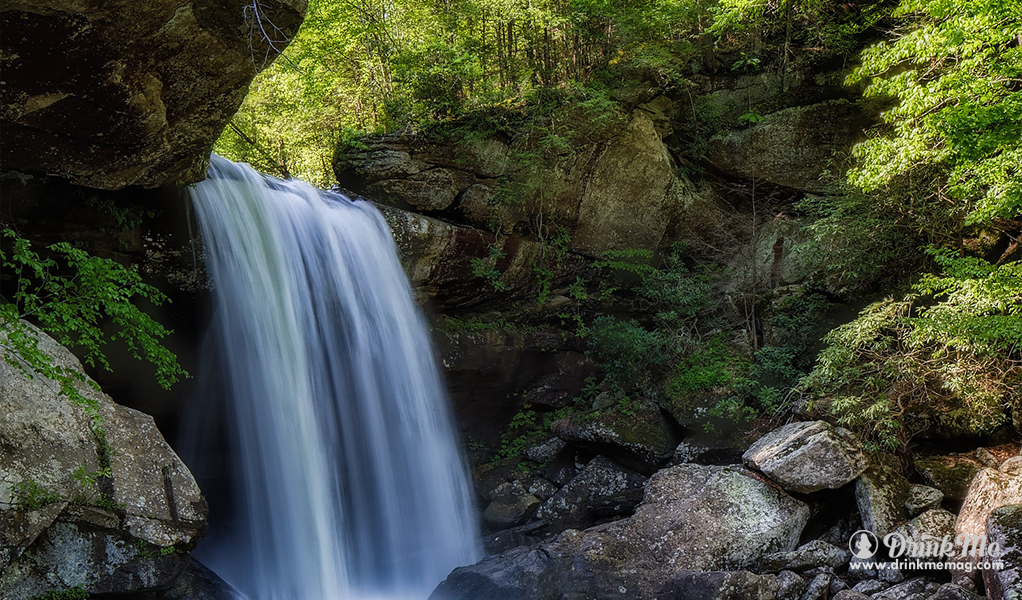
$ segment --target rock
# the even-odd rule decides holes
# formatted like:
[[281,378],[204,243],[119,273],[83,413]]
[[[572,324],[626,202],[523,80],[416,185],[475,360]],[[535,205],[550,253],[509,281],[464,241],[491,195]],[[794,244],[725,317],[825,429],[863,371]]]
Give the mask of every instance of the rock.
[[[984,597],[953,583],[946,583],[939,588],[936,592],[926,600],[984,600]],[[990,600],[995,600],[996,596],[989,596]]]
[[[955,524],[955,538],[957,546],[960,536],[970,536],[974,542],[987,534],[987,521],[995,509],[1009,505],[1022,504],[1022,476],[1015,476],[992,469],[984,469],[975,476],[970,487]],[[966,558],[961,561],[967,564],[983,563],[988,557]],[[966,575],[973,569],[966,567]],[[958,550],[964,550],[959,546]]]
[[772,572],[784,570],[799,571],[822,566],[829,566],[835,568],[841,567],[849,561],[851,554],[848,550],[819,540],[814,540],[790,552],[770,554],[764,557],[761,565],[761,569],[768,572]]
[[971,454],[955,454],[943,456],[936,456],[915,460],[914,465],[917,471],[926,484],[939,490],[948,498],[959,501],[964,500],[970,484],[977,473],[984,468],[982,464]]
[[1000,507],[992,511],[987,521],[987,533],[990,544],[995,543],[1001,548],[998,560],[1004,563],[1001,569],[987,569],[983,571],[983,580],[990,600],[1011,600],[1022,598],[1022,504],[1015,504]]
[[903,559],[909,557],[926,558],[941,560],[942,552],[940,546],[941,541],[945,539],[950,540],[954,537],[956,516],[952,513],[942,509],[932,509],[918,516],[907,523],[893,530],[885,543],[889,550],[892,558]]
[[505,483],[498,487],[493,494],[493,499],[484,511],[483,516],[485,522],[493,527],[506,528],[522,524],[528,519],[540,504],[540,500],[525,489],[521,482],[516,480],[510,483]]
[[778,600],[799,600],[807,587],[807,582],[799,575],[791,571],[782,571],[777,574],[778,588],[777,596]]
[[999,470],[1010,475],[1014,475],[1017,476],[1022,475],[1022,456],[1018,456],[1007,459],[1000,465]]
[[578,414],[554,423],[552,429],[556,435],[567,442],[581,446],[596,453],[607,454],[627,466],[645,474],[650,474],[669,460],[678,443],[678,439],[674,429],[655,404],[645,399],[631,401],[627,404],[616,404],[613,408]]
[[802,600],[825,600],[828,594],[832,577],[830,574],[818,574],[811,580],[802,596]]
[[[53,382],[38,373],[31,380],[5,361],[0,366],[0,471],[0,584],[5,600],[31,599],[53,589],[82,588],[91,593],[126,593],[166,586],[186,568],[186,553],[206,529],[206,503],[189,471],[162,437],[149,416],[115,404],[109,397],[84,383],[77,385],[80,394],[96,405],[106,445],[93,432],[91,415],[85,408],[55,394]],[[47,336],[39,333],[39,347],[58,367],[81,372],[79,360]],[[100,461],[109,461],[109,476],[104,476]]]
[[844,151],[863,136],[873,119],[872,113],[860,104],[838,99],[812,105],[786,108],[764,115],[761,121],[747,128],[732,130],[711,139],[708,160],[718,169],[742,178],[760,180],[795,189],[819,193],[828,190],[828,180],[822,175],[826,171],[832,171],[836,153]]
[[837,592],[832,598],[832,600],[869,600],[869,596],[865,594],[849,589],[848,589]]
[[[6,169],[61,175],[79,184],[112,190],[131,185],[153,186],[202,180],[212,145],[243,101],[251,79],[280,53],[300,26],[306,7],[305,0],[265,0],[255,12],[246,0],[179,2],[78,3],[67,0],[29,0],[0,7],[0,30],[6,31],[0,52],[4,57],[4,95],[0,110],[0,127],[5,131],[0,161]],[[272,41],[260,33],[261,27],[274,31]]]
[[533,462],[540,464],[547,463],[553,460],[559,452],[563,450],[567,444],[566,442],[557,437],[553,437],[542,444],[528,448],[525,452],[526,457]]
[[700,444],[686,440],[677,445],[671,460],[671,464],[676,465],[688,463],[693,463],[707,465],[728,465],[741,463],[741,451],[724,446]]
[[766,575],[759,575],[746,571],[727,572],[719,571],[710,572],[685,572],[678,575],[666,585],[657,596],[660,600],[777,600],[779,585],[775,577]]
[[823,421],[791,423],[768,434],[753,444],[742,457],[747,466],[761,471],[788,491],[808,493],[827,488],[836,489],[853,480],[866,469],[867,461],[858,439],[848,430],[833,426]]
[[453,571],[431,596],[432,600],[476,600],[481,598],[511,600],[555,600],[576,593],[595,598],[652,598],[666,585],[687,571],[733,571],[754,567],[765,554],[793,550],[809,517],[808,507],[743,469],[690,465],[683,465],[659,470],[648,482],[644,500],[633,517],[597,526],[582,532],[569,529],[556,538],[529,549],[518,549]]
[[872,600],[925,600],[939,589],[940,584],[928,577],[918,577],[893,586],[881,592],[872,595]]
[[592,512],[594,507],[603,506],[604,500],[628,490],[641,490],[646,482],[646,478],[635,472],[621,466],[604,456],[598,456],[589,462],[582,471],[550,498],[542,504],[536,514],[536,518],[547,522],[556,530],[562,530],[569,527],[576,528],[583,528],[594,524],[599,517]]
[[876,580],[866,580],[858,583],[852,588],[853,590],[866,595],[874,594],[884,590],[890,587],[890,584]]
[[864,528],[871,531],[881,537],[907,520],[903,507],[908,497],[909,483],[888,461],[881,460],[862,473],[856,481],[855,496]]
[[944,496],[940,490],[932,487],[914,484],[909,486],[908,496],[905,502],[904,507],[909,517],[913,518],[928,510],[939,508]]
[[139,594],[132,600],[236,600],[242,596],[236,589],[196,560],[192,559],[182,573],[164,590]]
[[829,592],[831,596],[835,595],[840,592],[850,588],[841,578],[834,577],[831,581]]
[[544,501],[550,498],[558,491],[557,487],[547,480],[542,478],[536,478],[536,480],[530,483],[528,487],[529,493]]

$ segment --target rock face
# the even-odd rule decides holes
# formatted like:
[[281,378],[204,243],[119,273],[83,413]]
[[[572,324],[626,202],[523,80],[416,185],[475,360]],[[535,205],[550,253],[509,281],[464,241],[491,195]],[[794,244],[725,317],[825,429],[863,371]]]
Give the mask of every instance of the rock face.
[[68,0],[17,0],[0,7],[0,27],[5,33],[0,44],[0,59],[4,64],[4,80],[0,90],[0,126],[5,130],[0,162],[7,169],[60,175],[82,185],[116,190],[129,185],[156,186],[167,182],[196,181],[204,177],[207,158],[214,141],[240,105],[255,74],[270,64],[297,30],[306,9],[306,0],[167,2],[72,2]]
[[828,184],[822,177],[824,171],[832,170],[835,156],[863,137],[865,128],[871,124],[873,118],[869,110],[860,105],[841,100],[832,100],[817,104],[787,108],[765,115],[762,120],[749,127],[714,137],[710,142],[709,161],[717,168],[748,179],[765,180],[778,185],[811,192],[826,192]]
[[982,573],[989,600],[1007,600],[1022,597],[1022,504],[1014,504],[995,509],[988,518],[987,525],[988,537],[991,543],[997,543],[1001,550],[1000,560],[1005,564],[1000,570],[986,570]]
[[791,423],[768,434],[757,441],[743,454],[743,460],[746,465],[762,472],[790,492],[808,493],[827,488],[836,489],[855,479],[866,469],[867,461],[858,439],[848,430],[833,426],[823,421]]
[[[161,436],[149,416],[113,403],[109,397],[85,384],[78,389],[87,400],[96,403],[100,435],[93,431],[93,417],[86,409],[57,394],[56,384],[38,373],[30,380],[11,364],[0,363],[0,464],[0,513],[3,517],[0,529],[0,596],[12,600],[32,598],[48,591],[80,587],[91,593],[124,593],[168,586],[188,565],[187,552],[206,529],[206,503],[189,471]],[[39,348],[54,359],[56,365],[81,372],[81,366],[70,352],[43,334]],[[102,465],[109,463],[109,476]]]
[[553,540],[528,549],[517,549],[456,570],[431,594],[431,600],[475,600],[482,598],[497,600],[552,600],[580,594],[590,598],[651,598],[688,571],[739,570],[755,566],[765,554],[793,550],[809,517],[808,507],[741,468],[688,465],[667,468],[657,472],[647,484],[643,503],[631,518],[594,527],[584,531],[568,530]]
[[[569,250],[595,257],[609,249],[658,248],[672,221],[697,193],[689,182],[677,173],[674,161],[663,142],[665,114],[672,102],[662,97],[637,107],[623,124],[608,135],[571,154],[552,156],[534,173],[517,164],[512,155],[523,150],[512,141],[490,138],[453,149],[449,143],[428,141],[413,136],[391,135],[369,140],[365,150],[342,149],[335,158],[334,171],[342,186],[403,208],[482,228],[495,220],[501,222],[503,230],[515,232],[530,226],[528,215],[543,215],[544,223],[565,227],[570,236]],[[510,181],[531,189],[514,209],[495,202],[500,187]]]

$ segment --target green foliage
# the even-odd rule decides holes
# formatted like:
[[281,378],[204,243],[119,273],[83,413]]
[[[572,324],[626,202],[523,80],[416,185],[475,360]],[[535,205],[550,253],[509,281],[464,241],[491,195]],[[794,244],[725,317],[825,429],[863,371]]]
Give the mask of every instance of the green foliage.
[[32,480],[26,480],[16,484],[13,488],[13,502],[16,510],[21,511],[27,511],[36,510],[46,505],[58,502],[61,500],[60,496],[56,493],[46,489],[36,481]]
[[496,268],[497,262],[505,258],[507,254],[500,250],[499,246],[495,244],[488,247],[488,256],[485,258],[474,258],[470,260],[474,276],[484,278],[490,286],[496,291],[504,291],[506,288],[505,282],[501,281],[502,272]]
[[91,596],[83,587],[76,587],[60,591],[51,590],[41,595],[35,597],[33,600],[86,600]]
[[1006,409],[1020,406],[1022,337],[1022,267],[1017,263],[995,266],[976,258],[955,256],[952,252],[934,250],[935,260],[945,268],[940,275],[926,275],[915,287],[916,294],[899,301],[887,300],[868,306],[855,321],[833,330],[826,338],[829,345],[821,354],[815,368],[798,386],[811,402],[828,405],[842,423],[862,430],[878,445],[897,449],[918,431],[933,426],[984,434],[1007,420]]
[[[6,292],[0,299],[0,331],[6,336],[0,344],[7,362],[23,370],[34,370],[58,382],[63,393],[79,404],[92,405],[75,390],[75,383],[85,379],[81,375],[53,364],[51,359],[39,350],[37,337],[21,320],[30,319],[62,345],[82,348],[84,362],[90,366],[110,367],[102,346],[109,340],[122,340],[133,355],[154,365],[158,382],[166,389],[187,374],[179,365],[174,354],[161,345],[160,340],[171,333],[132,303],[140,298],[158,306],[169,300],[161,292],[141,280],[136,268],[123,266],[111,260],[92,256],[66,243],[53,244],[47,248],[56,258],[43,257],[33,251],[28,241],[19,237],[10,229],[3,229],[2,239],[10,244],[10,252],[0,250],[0,262],[14,284],[13,292]],[[115,328],[114,333],[106,336],[102,328],[107,321]]]
[[849,78],[850,82],[868,81],[866,96],[893,98],[898,103],[882,115],[888,132],[856,146],[857,166],[849,172],[849,181],[867,191],[878,190],[913,199],[934,195],[950,216],[967,224],[988,223],[995,218],[1014,219],[1022,212],[1022,180],[1018,166],[1022,160],[1022,92],[1017,84],[1022,74],[1022,50],[1016,38],[1022,27],[1022,5],[1001,0],[903,0],[895,13],[915,26],[892,42],[879,43],[863,52],[860,66]]

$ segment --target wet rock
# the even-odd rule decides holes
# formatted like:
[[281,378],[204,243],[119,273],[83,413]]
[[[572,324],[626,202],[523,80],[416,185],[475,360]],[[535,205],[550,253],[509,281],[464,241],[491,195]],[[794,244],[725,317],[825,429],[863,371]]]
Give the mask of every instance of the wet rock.
[[890,460],[881,459],[871,466],[856,479],[855,492],[856,501],[864,527],[881,537],[907,520],[904,507],[908,498],[909,482],[890,464]]
[[506,528],[522,524],[528,519],[540,504],[540,500],[525,489],[521,482],[516,480],[510,483],[504,483],[494,491],[492,500],[484,511],[483,516],[485,523],[497,528]]
[[678,442],[674,429],[655,404],[645,399],[633,400],[624,399],[610,408],[576,415],[553,424],[553,432],[562,439],[598,453],[610,455],[623,464],[648,475],[669,460]]
[[598,456],[589,462],[582,471],[543,504],[536,513],[536,518],[549,523],[554,530],[562,530],[566,528],[583,528],[594,524],[599,517],[592,509],[604,506],[606,502],[613,502],[617,494],[631,490],[641,490],[646,482],[646,478],[635,472],[621,466],[605,456]]
[[974,476],[985,467],[971,454],[955,454],[943,456],[936,456],[914,460],[914,467],[926,484],[939,490],[948,498],[959,501],[964,500]]
[[229,584],[196,560],[192,559],[182,573],[164,590],[140,594],[132,600],[236,600],[242,595]]
[[858,439],[848,430],[833,426],[823,421],[792,423],[767,434],[751,446],[742,457],[747,466],[761,471],[789,491],[807,493],[827,488],[835,489],[852,481],[866,469],[867,461]]
[[910,485],[904,507],[909,517],[913,518],[928,510],[939,508],[944,496],[940,490],[929,486],[917,485]]
[[802,594],[806,591],[807,583],[801,576],[791,571],[782,571],[777,574],[778,589],[777,596],[778,600],[800,600]]
[[[39,373],[31,380],[7,362],[0,362],[0,471],[0,586],[7,600],[33,598],[50,590],[80,587],[92,593],[128,593],[167,585],[188,563],[185,553],[205,531],[207,506],[189,471],[162,437],[149,416],[113,403],[109,397],[83,382],[77,386],[81,395],[96,405],[106,443],[102,445],[92,429],[93,417],[87,410],[54,392],[56,385]],[[81,373],[81,366],[74,355],[40,332],[39,347],[57,366]],[[105,475],[100,461],[109,461],[109,475]]]
[[782,570],[801,571],[815,567],[826,566],[837,568],[847,563],[852,555],[848,550],[819,540],[814,540],[790,552],[772,554],[764,557],[761,566],[762,570],[769,572]]
[[746,571],[727,572],[719,571],[710,572],[690,572],[679,574],[663,588],[657,597],[663,600],[777,600],[779,585],[775,577],[766,575],[759,575]]
[[987,531],[989,542],[998,544],[1001,552],[999,560],[1003,562],[1003,568],[995,570],[983,570],[983,580],[990,600],[1008,600],[1022,597],[1022,504],[1012,504],[995,509],[988,518]]
[[684,465],[660,470],[648,482],[644,500],[633,517],[597,526],[585,531],[567,530],[555,539],[530,549],[520,549],[455,570],[433,593],[432,600],[476,600],[480,598],[555,600],[577,593],[596,598],[653,598],[664,586],[686,571],[741,570],[755,566],[765,554],[793,550],[809,516],[808,507],[743,469]]
[[[135,184],[150,187],[179,181],[192,182],[203,179],[211,147],[242,102],[254,75],[270,64],[298,29],[307,6],[305,0],[266,0],[255,13],[246,1],[85,3],[62,0],[33,0],[5,4],[0,10],[0,30],[5,31],[0,54],[5,55],[3,100],[0,106],[0,126],[4,131],[0,162],[8,169],[61,175],[81,185],[112,190]],[[260,33],[260,26],[275,30],[272,41]]]

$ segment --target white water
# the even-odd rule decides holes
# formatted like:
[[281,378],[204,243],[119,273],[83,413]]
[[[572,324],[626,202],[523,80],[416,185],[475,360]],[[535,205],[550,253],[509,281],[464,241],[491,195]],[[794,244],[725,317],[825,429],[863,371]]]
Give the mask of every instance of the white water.
[[454,567],[472,562],[480,556],[467,476],[428,331],[401,267],[387,222],[371,204],[316,190],[304,182],[279,180],[213,155],[209,177],[191,192],[205,247],[205,262],[214,290],[214,311],[210,332],[220,366],[210,370],[227,413],[226,435],[234,467],[217,463],[213,451],[198,452],[196,472],[230,479],[234,501],[231,515],[212,513],[211,520],[228,521],[198,546],[199,559],[254,600],[333,600],[375,597],[424,599]]

